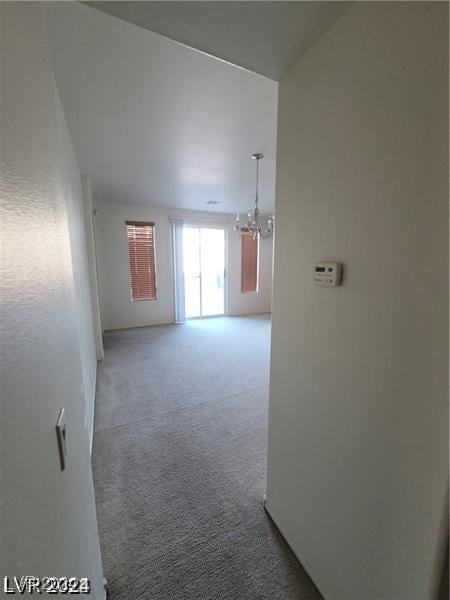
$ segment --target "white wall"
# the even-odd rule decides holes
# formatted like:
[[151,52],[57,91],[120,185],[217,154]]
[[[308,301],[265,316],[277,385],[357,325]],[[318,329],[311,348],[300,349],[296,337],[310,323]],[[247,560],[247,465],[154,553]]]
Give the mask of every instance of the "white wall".
[[63,112],[58,95],[56,101],[58,105],[58,130],[60,134],[61,154],[64,158],[61,162],[61,170],[60,175],[63,195],[66,200],[67,207],[72,269],[74,284],[75,304],[80,344],[80,353],[83,381],[82,393],[85,400],[86,425],[91,443],[93,435],[97,364],[97,357],[92,306],[92,298],[87,253],[86,223],[80,173]]
[[[363,2],[354,4],[301,60],[286,74],[280,84],[273,317],[267,493],[267,508],[327,600],[427,600],[433,598],[439,573],[448,468],[448,4],[431,2]],[[312,263],[328,259],[342,260],[345,266],[344,286],[334,289],[316,287],[312,280]]]
[[101,318],[99,300],[97,265],[95,242],[94,221],[92,194],[90,179],[88,175],[84,174],[81,178],[83,205],[84,211],[84,230],[86,238],[87,261],[88,265],[92,309],[93,327],[97,360],[103,360],[104,354]]
[[[90,290],[87,281],[79,174],[50,67],[43,7],[36,3],[1,3],[2,78],[2,215],[2,395],[0,409],[1,489],[1,525],[0,568],[2,575],[69,576],[90,578],[93,592],[88,598],[103,599],[102,572],[90,461],[86,403],[91,400],[95,369],[95,355],[88,307]],[[67,411],[67,469],[62,472],[60,468],[55,426],[61,407]]]
[[[240,294],[240,238],[232,229],[233,216],[197,211],[183,211],[153,206],[138,206],[101,203],[96,205],[95,227],[102,322],[104,330],[174,322],[173,278],[171,227],[170,216],[183,218],[187,220],[208,223],[223,223],[228,231],[229,250],[228,261],[228,314],[234,315],[270,312],[271,305],[272,251],[272,240],[262,240],[260,256],[260,283],[258,293],[252,294]],[[130,294],[130,282],[128,253],[125,220],[142,220],[155,222],[157,284],[157,300],[145,302],[132,302]]]

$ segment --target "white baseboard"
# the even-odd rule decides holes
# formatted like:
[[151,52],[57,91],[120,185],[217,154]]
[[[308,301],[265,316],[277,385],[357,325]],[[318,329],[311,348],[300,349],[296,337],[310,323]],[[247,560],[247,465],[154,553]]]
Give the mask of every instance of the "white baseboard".
[[270,315],[272,314],[270,310],[262,310],[264,311],[253,312],[255,311],[250,312],[238,313],[229,313],[225,316],[236,317],[248,317],[253,316]]
[[89,425],[89,433],[90,453],[92,457],[93,443],[94,430],[95,416],[95,407],[97,380],[97,363],[96,361],[95,366],[94,382],[93,389],[93,397],[91,400],[92,404],[91,421]]
[[132,325],[121,327],[117,327],[105,329],[105,333],[108,333],[118,331],[122,331],[136,329],[148,328],[148,327],[168,325],[174,324],[174,323],[173,319],[172,321],[164,321],[145,324],[139,325]]

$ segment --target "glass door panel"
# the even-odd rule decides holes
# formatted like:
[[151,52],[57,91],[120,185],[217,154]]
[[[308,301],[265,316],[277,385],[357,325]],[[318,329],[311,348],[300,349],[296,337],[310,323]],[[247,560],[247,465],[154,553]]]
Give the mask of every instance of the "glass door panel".
[[225,229],[190,226],[186,225],[183,229],[183,256],[185,292],[185,315],[186,319],[207,316],[224,315],[224,279],[225,257]]
[[200,239],[201,249],[200,258],[201,262],[200,266],[201,270],[201,312],[203,316],[224,315],[224,309],[224,230],[212,228],[200,228]]

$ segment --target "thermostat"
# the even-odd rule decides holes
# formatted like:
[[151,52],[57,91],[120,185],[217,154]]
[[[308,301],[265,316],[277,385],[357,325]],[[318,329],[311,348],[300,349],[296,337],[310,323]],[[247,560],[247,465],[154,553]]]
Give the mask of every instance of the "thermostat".
[[314,282],[318,285],[332,287],[340,286],[342,282],[343,268],[342,263],[336,262],[321,262],[314,264]]

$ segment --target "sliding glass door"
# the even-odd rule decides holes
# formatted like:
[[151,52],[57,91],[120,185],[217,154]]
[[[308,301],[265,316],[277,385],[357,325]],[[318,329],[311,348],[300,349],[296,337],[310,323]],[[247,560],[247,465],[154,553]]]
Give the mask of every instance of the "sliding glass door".
[[184,276],[185,318],[190,318],[223,315],[225,308],[224,278],[225,272],[225,232],[223,228],[204,227],[184,225],[183,230],[183,254]]

